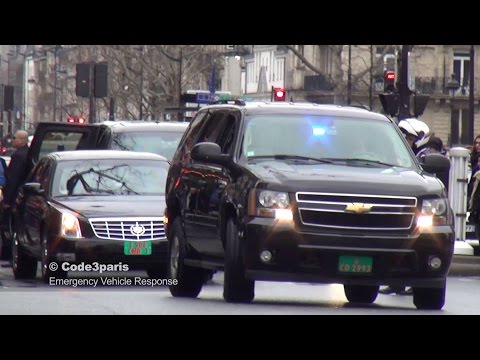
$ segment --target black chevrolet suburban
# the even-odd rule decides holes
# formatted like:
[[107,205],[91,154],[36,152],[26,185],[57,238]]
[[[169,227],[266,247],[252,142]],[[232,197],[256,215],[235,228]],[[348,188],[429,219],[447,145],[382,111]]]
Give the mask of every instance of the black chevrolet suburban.
[[358,108],[327,105],[282,103],[217,104],[201,109],[191,123],[180,143],[170,167],[166,188],[166,219],[169,245],[169,276],[179,282],[170,286],[171,295],[178,297],[196,297],[201,291],[205,276],[218,269],[224,270],[224,299],[228,302],[251,302],[254,298],[255,281],[287,281],[343,284],[346,298],[353,303],[374,303],[381,285],[413,286],[413,302],[418,309],[441,309],[445,304],[446,278],[451,264],[454,246],[453,216],[444,185],[433,173],[444,172],[449,166],[448,158],[436,154],[428,155],[420,165],[395,122],[383,115]]

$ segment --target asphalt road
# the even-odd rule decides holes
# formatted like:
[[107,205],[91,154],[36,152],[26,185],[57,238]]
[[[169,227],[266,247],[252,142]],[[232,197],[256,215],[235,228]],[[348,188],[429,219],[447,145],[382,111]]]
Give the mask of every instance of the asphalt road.
[[[217,273],[211,282],[205,285],[198,299],[187,299],[173,298],[166,286],[131,285],[127,286],[119,284],[115,286],[103,284],[99,281],[96,286],[90,285],[76,286],[72,283],[68,285],[45,285],[39,279],[31,281],[17,281],[12,278],[11,268],[0,268],[0,314],[160,314],[221,314],[236,315],[251,314],[256,315],[267,314],[351,315],[355,314],[372,315],[417,315],[421,314],[436,315],[456,315],[480,314],[480,257],[456,257],[447,282],[447,298],[445,308],[440,311],[419,311],[414,307],[412,296],[398,295],[378,295],[376,302],[370,305],[352,305],[345,298],[342,285],[329,285],[263,282],[256,282],[256,296],[253,304],[226,304],[223,299],[223,273]],[[128,274],[114,273],[103,274],[104,278],[117,279],[129,279],[133,281],[146,275],[142,272],[129,272]],[[82,279],[82,274],[72,274],[72,279]]]

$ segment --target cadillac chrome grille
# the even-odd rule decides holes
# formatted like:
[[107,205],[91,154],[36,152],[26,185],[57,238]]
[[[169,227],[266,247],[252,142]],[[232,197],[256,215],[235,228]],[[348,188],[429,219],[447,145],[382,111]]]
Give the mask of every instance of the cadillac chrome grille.
[[300,219],[303,225],[329,228],[371,230],[408,230],[412,225],[415,217],[417,202],[416,197],[390,196],[384,196],[357,194],[318,193],[308,192],[297,192],[296,198]]
[[163,217],[134,217],[132,218],[96,218],[88,219],[96,236],[101,239],[132,241],[166,240]]

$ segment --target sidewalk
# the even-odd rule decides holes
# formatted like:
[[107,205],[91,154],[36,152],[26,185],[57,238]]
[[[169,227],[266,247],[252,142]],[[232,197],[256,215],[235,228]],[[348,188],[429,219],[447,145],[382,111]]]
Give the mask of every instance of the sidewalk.
[[450,269],[449,276],[476,276],[480,277],[480,256],[472,256],[458,255],[454,255],[452,264]]

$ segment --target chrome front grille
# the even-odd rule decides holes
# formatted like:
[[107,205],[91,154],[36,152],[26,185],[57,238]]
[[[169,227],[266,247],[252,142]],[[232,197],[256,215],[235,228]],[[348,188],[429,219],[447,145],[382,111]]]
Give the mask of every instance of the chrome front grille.
[[162,240],[166,240],[163,217],[134,217],[130,218],[96,218],[88,219],[96,236],[101,239],[132,241],[141,241]]
[[390,196],[384,196],[356,194],[319,193],[307,192],[297,192],[296,197],[297,205],[300,219],[303,225],[330,228],[364,230],[406,230],[410,229],[415,218],[417,202],[416,197]]

